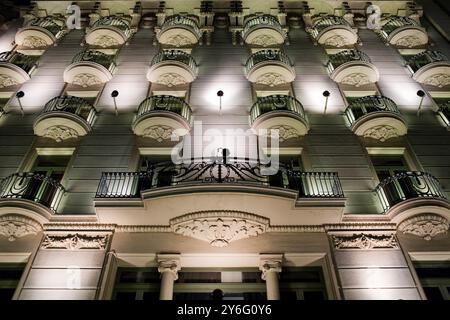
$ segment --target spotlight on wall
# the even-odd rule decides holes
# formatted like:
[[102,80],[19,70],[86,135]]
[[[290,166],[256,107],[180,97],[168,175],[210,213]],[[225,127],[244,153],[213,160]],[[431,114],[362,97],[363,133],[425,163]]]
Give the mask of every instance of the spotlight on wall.
[[219,115],[221,115],[222,105],[222,98],[224,94],[225,93],[221,90],[219,90],[218,92],[217,90],[217,95],[219,98]]
[[111,98],[112,96],[114,103],[116,117],[118,114],[118,110],[116,100],[116,98],[119,94],[120,93],[116,90],[115,90],[111,92]]
[[421,115],[420,114],[420,112],[422,107],[423,101],[425,97],[425,92],[422,90],[418,90],[417,93],[416,93],[419,98],[420,96],[420,101],[419,106],[417,112],[417,116]]
[[328,100],[331,93],[329,91],[325,90],[323,93],[323,95],[325,98],[324,114],[325,115],[327,110]]
[[16,93],[16,97],[18,101],[22,116],[24,116],[24,111],[21,101],[21,97],[22,99],[25,95],[26,94],[22,91],[19,91]]

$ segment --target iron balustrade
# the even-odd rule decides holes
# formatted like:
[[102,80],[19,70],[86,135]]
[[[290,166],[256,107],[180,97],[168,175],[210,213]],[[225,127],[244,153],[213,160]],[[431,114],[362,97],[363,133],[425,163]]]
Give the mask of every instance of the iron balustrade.
[[327,15],[323,16],[313,17],[313,21],[312,25],[307,31],[311,34],[314,39],[318,39],[317,38],[321,32],[330,27],[335,26],[342,26],[351,27],[349,23],[344,19],[341,17],[336,16],[332,15]]
[[396,114],[400,116],[401,114],[395,102],[389,98],[382,96],[373,95],[354,99],[345,110],[345,114],[351,126],[358,120],[370,114],[381,112],[388,112]]
[[132,31],[130,27],[130,22],[126,19],[121,17],[115,16],[107,16],[99,19],[92,24],[91,28],[98,28],[104,26],[110,26],[119,29],[128,39],[132,33]]
[[333,54],[329,56],[329,60],[327,64],[327,68],[330,74],[337,68],[342,65],[349,62],[359,61],[362,62],[371,63],[371,61],[368,55],[363,52],[359,50],[353,49],[349,50],[345,50],[340,52],[336,54]]
[[306,121],[307,120],[302,104],[298,100],[293,97],[286,95],[272,95],[264,97],[258,98],[251,108],[250,113],[250,123],[253,124],[258,117],[266,113],[274,111],[288,111],[293,113],[299,116]]
[[383,24],[382,25],[380,31],[381,35],[386,39],[389,38],[390,34],[396,30],[400,28],[409,26],[414,27],[420,27],[420,24],[414,20],[408,17],[394,16],[390,17],[389,17],[387,21]]
[[420,198],[432,198],[447,199],[445,194],[437,179],[429,173],[416,171],[414,172],[402,172],[389,177],[382,180],[375,190],[381,203],[384,212],[386,212],[395,205],[409,199]]
[[406,66],[414,73],[418,71],[418,70],[427,65],[431,63],[438,62],[448,62],[448,60],[446,56],[440,52],[438,51],[427,51],[420,53],[406,59],[407,61]]
[[247,74],[252,70],[252,68],[258,64],[263,62],[274,61],[283,63],[290,67],[292,66],[291,62],[289,58],[284,52],[277,50],[272,50],[268,49],[270,50],[261,50],[257,52],[252,54],[247,60],[245,65],[245,69]]
[[17,52],[7,51],[8,52],[4,52],[0,53],[0,62],[7,62],[15,65],[19,67],[26,72],[26,73],[31,74],[33,70],[37,67],[37,63],[36,62],[38,58],[39,57],[25,55]]
[[49,177],[39,173],[29,172],[24,172],[22,173],[15,173],[3,179],[0,184],[0,198],[23,199],[29,200],[40,204],[56,212],[65,191],[64,187],[57,181]]
[[151,62],[151,66],[152,66],[165,61],[177,61],[186,65],[196,74],[198,73],[198,69],[197,64],[191,55],[181,50],[177,50],[173,49],[175,50],[164,50],[160,52],[153,58]]
[[184,28],[189,30],[195,34],[198,39],[202,36],[202,32],[200,30],[198,24],[194,19],[187,16],[179,15],[173,15],[171,16],[170,16],[165,19],[160,32],[162,33],[168,30],[169,29],[176,27],[184,27]]
[[113,56],[108,55],[100,51],[89,49],[87,49],[80,52],[73,58],[72,63],[85,62],[93,62],[101,65],[107,69],[107,70],[111,71],[114,69],[115,65],[115,57]]
[[446,126],[450,129],[450,100],[439,104],[438,114]]
[[171,187],[187,185],[220,184],[231,184],[251,186],[274,187],[294,190],[298,192],[299,197],[312,198],[343,198],[344,194],[337,173],[323,172],[299,172],[283,166],[273,175],[265,175],[263,169],[269,167],[248,159],[232,158],[218,159],[191,159],[189,163],[176,165],[169,162],[152,165],[148,167],[146,171],[138,172],[103,172],[96,195],[97,198],[135,198],[140,197],[141,191],[165,187]]
[[85,120],[88,124],[92,126],[94,121],[96,117],[96,111],[93,105],[81,98],[73,96],[60,96],[54,98],[47,102],[42,112],[42,113],[59,112],[66,112],[77,116]]
[[244,27],[242,33],[244,38],[252,31],[258,28],[262,28],[262,27],[266,28],[268,27],[274,29],[280,33],[280,34],[284,34],[284,32],[280,23],[276,17],[271,15],[262,15],[258,16],[252,17],[245,22]]
[[138,108],[138,111],[136,120],[154,111],[164,111],[173,112],[183,117],[190,125],[192,118],[192,111],[189,105],[182,99],[178,97],[166,95],[158,95],[149,97],[142,101]]
[[35,27],[39,27],[45,29],[55,36],[56,38],[60,37],[64,29],[65,24],[66,22],[62,20],[60,20],[61,25],[55,22],[55,18],[49,17],[40,17],[42,18],[37,18],[30,20],[27,24],[27,26]]

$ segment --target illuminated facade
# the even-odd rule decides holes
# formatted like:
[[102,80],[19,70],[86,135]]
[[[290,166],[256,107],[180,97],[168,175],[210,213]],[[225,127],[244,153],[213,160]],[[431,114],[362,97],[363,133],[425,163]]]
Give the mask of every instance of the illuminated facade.
[[2,17],[0,33],[0,258],[0,299],[212,299],[213,290],[222,289],[223,299],[258,300],[315,299],[450,299],[450,238],[448,234],[450,210],[450,37],[447,13],[450,8],[444,1],[374,1],[368,12],[366,1],[250,1],[78,1],[67,11],[68,2],[48,0],[18,8],[20,18]]

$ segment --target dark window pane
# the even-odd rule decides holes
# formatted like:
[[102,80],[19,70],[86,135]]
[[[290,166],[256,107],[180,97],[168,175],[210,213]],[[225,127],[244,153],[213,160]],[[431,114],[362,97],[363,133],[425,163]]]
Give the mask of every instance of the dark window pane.
[[179,272],[178,275],[179,277],[177,281],[179,283],[220,283],[221,281],[221,273],[219,272]]
[[0,301],[2,301],[11,300],[15,291],[15,289],[13,288],[4,288],[0,289]]
[[159,283],[160,281],[160,277],[158,272],[152,272],[132,271],[124,271],[120,272],[119,282],[124,283]]
[[242,272],[242,282],[245,283],[260,283],[264,282],[261,277],[261,272]]
[[174,300],[212,300],[212,294],[210,293],[190,293],[176,292],[178,293],[174,293]]
[[325,300],[324,295],[325,294],[321,291],[305,291],[304,293],[303,291],[304,300],[310,300],[321,301]]
[[15,269],[3,268],[5,269],[0,269],[0,279],[5,280],[19,280],[22,274],[23,270],[21,269]]
[[293,268],[285,268],[280,274],[280,282],[306,282],[310,283],[312,282],[316,282],[320,283],[321,282],[320,271],[318,270],[300,270]]
[[126,300],[130,301],[131,300],[135,300],[136,298],[136,292],[117,292],[115,298],[117,300]]
[[418,273],[419,278],[450,278],[450,267],[445,267],[439,268],[441,267],[433,268],[420,268],[420,267],[416,269],[417,275]]
[[444,300],[438,287],[423,287],[424,290],[427,298],[429,300]]
[[264,292],[248,292],[242,294],[245,301],[259,301],[266,300],[266,293]]
[[155,301],[159,300],[159,292],[144,292],[143,295],[143,300],[146,300]]
[[295,291],[281,291],[280,294],[280,299],[283,300],[297,300],[297,295]]

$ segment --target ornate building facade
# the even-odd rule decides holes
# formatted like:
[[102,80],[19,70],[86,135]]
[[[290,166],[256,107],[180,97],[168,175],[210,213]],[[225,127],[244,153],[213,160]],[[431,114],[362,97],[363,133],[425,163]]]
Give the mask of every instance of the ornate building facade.
[[37,1],[25,6],[13,6],[20,14],[16,17],[0,17],[0,265],[0,299],[176,299],[209,300],[217,288],[228,300],[421,299],[450,299],[450,201],[450,44],[449,5],[442,0],[392,1],[346,1],[322,0],[294,1],[211,1],[187,0],[147,1]]

